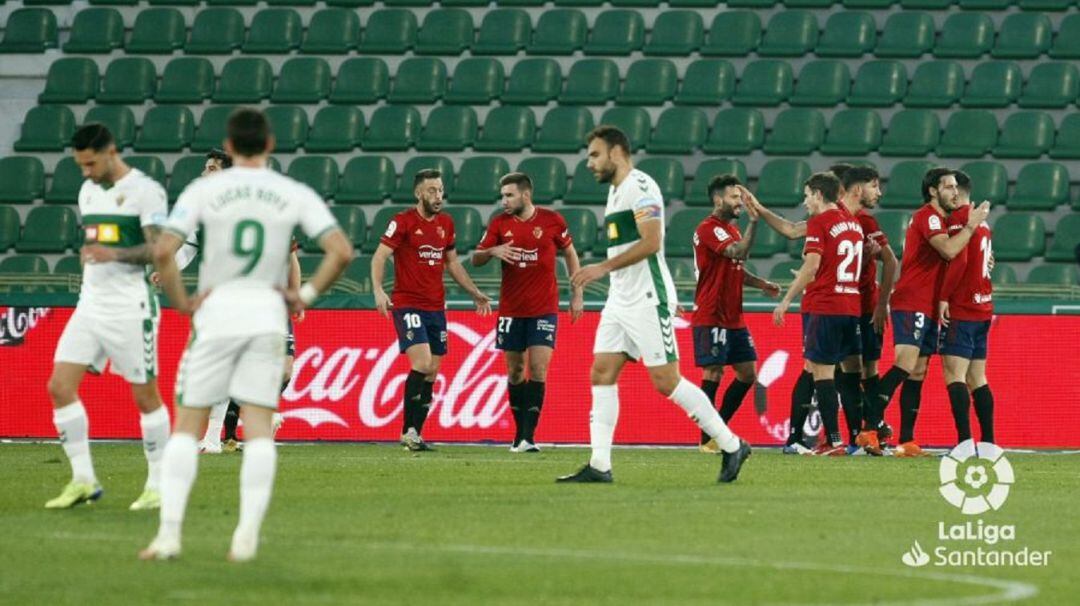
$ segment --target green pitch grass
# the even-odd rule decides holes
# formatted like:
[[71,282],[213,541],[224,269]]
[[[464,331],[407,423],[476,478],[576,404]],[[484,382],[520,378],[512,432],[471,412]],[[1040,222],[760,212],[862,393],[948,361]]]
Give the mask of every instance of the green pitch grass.
[[[416,456],[387,445],[310,445],[281,447],[278,478],[257,561],[241,566],[223,560],[237,515],[239,455],[202,456],[185,528],[184,555],[176,562],[139,562],[135,555],[155,534],[157,514],[127,512],[144,479],[144,461],[138,444],[94,444],[93,457],[106,492],[101,502],[69,511],[46,511],[41,506],[68,481],[69,467],[58,444],[0,445],[0,604],[389,604],[393,603],[452,604],[862,604],[867,603],[976,604],[1021,601],[1037,604],[1075,604],[1080,590],[1079,456],[1010,454],[1017,481],[1003,509],[980,517],[986,524],[1015,525],[1015,539],[990,546],[975,541],[943,542],[938,537],[938,521],[954,524],[968,521],[938,495],[938,459],[799,458],[762,450],[754,455],[734,485],[715,484],[720,459],[688,450],[619,449],[615,454],[615,485],[555,485],[555,476],[573,471],[588,457],[582,448],[549,448],[541,455],[514,455],[501,448],[443,446],[438,452]],[[1046,568],[907,567],[900,560],[917,539],[927,553],[940,545],[1054,552]]]

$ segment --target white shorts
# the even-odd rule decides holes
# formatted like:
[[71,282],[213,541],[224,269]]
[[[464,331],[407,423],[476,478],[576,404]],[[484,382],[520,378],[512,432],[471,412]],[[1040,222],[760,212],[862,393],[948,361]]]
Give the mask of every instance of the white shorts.
[[673,323],[674,309],[664,306],[655,306],[629,309],[605,307],[602,312],[595,339],[593,353],[624,353],[633,359],[642,361],[645,366],[659,366],[678,361],[678,352]]
[[214,338],[196,337],[190,341],[181,358],[177,374],[175,400],[177,405],[194,408],[208,408],[228,398],[243,404],[250,404],[277,410],[285,364],[285,336],[281,334],[262,334],[245,337]]
[[91,317],[77,308],[69,320],[58,342],[54,356],[54,362],[65,362],[89,366],[93,372],[103,372],[106,361],[111,362],[111,372],[121,376],[131,384],[144,384],[156,377],[158,371],[157,354],[158,320],[152,316],[110,317]]

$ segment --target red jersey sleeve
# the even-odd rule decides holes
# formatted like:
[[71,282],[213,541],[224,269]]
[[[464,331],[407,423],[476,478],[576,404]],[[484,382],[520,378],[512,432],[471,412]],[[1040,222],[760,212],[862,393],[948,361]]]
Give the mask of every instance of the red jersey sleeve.
[[555,213],[555,222],[558,228],[558,232],[555,237],[554,242],[557,248],[561,250],[570,247],[573,243],[572,237],[569,231],[565,218],[559,213]]
[[[939,301],[949,301],[953,292],[957,289],[965,274],[965,270],[968,260],[967,247],[966,247],[948,263],[941,291],[938,297]],[[965,206],[950,214],[946,222],[947,226],[947,232],[950,236],[959,231],[966,225],[969,206]]]
[[408,227],[405,223],[404,215],[397,215],[391,219],[387,226],[386,230],[380,239],[380,243],[384,244],[392,249],[396,249],[404,242],[408,232]]
[[815,253],[820,255],[823,253],[826,236],[826,224],[820,219],[820,215],[817,216],[811,217],[807,223],[807,230],[803,253],[805,255],[811,253]]
[[919,223],[914,226],[923,238],[928,241],[933,237],[939,235],[948,235],[947,228],[944,222],[940,216],[933,212],[928,212],[924,218],[916,223]]
[[478,244],[476,250],[483,250],[494,247],[499,244],[499,232],[498,219],[494,217],[489,223],[484,235],[480,242]]
[[735,243],[736,239],[729,234],[724,228],[714,222],[709,221],[699,225],[697,232],[698,237],[703,246],[715,253],[719,254],[728,247]]

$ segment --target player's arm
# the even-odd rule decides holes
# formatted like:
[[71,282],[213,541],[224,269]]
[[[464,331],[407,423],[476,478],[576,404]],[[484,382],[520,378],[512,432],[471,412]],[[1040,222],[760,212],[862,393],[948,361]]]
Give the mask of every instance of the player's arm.
[[734,244],[726,247],[722,250],[721,254],[730,259],[739,260],[746,260],[749,256],[750,251],[756,234],[756,225],[758,221],[756,212],[752,215],[743,238]]
[[[302,277],[300,264],[296,250],[291,250],[289,257],[289,270],[287,276],[287,285],[288,289],[298,291],[301,286]],[[295,321],[299,322],[303,321],[305,311],[301,310],[293,316]]]
[[372,258],[371,265],[371,277],[376,308],[378,312],[384,316],[389,317],[390,300],[383,288],[386,261],[393,253],[393,249],[385,244],[380,242]]
[[744,285],[761,289],[764,294],[770,297],[778,297],[781,291],[781,287],[776,283],[770,281],[744,270]]
[[945,278],[940,290],[938,303],[939,317],[944,325],[948,326],[949,320],[949,302],[958,285],[962,279],[969,260],[969,257],[966,246],[961,252],[948,263]]
[[577,272],[571,275],[571,284],[579,288],[583,288],[589,283],[602,278],[611,272],[637,263],[660,251],[662,240],[662,221],[660,204],[656,202],[655,204],[644,204],[635,211],[636,226],[641,238],[623,252],[600,263],[586,265]]
[[784,326],[784,316],[796,296],[800,295],[815,277],[821,262],[821,255],[817,252],[807,252],[804,256],[804,260],[787,292],[774,310],[774,323],[778,326]]
[[491,311],[490,298],[477,288],[471,278],[465,270],[456,252],[452,247],[445,250],[445,262],[446,270],[455,282],[468,292],[476,304],[478,313],[482,316],[490,315]]
[[99,244],[92,244],[84,246],[81,251],[84,258],[100,263],[109,262],[118,262],[144,266],[153,263],[154,253],[154,245],[162,229],[157,225],[151,224],[143,227],[144,243],[135,246],[123,248],[103,246]]
[[883,265],[879,299],[872,316],[872,322],[875,329],[879,334],[883,333],[888,319],[888,303],[898,274],[899,262],[890,245],[886,244],[879,249]]
[[174,232],[168,231],[163,233],[156,239],[152,249],[151,257],[160,281],[161,288],[177,311],[184,314],[190,314],[194,312],[194,303],[188,296],[187,292],[182,283],[179,268],[176,262],[176,253],[184,243],[184,238]]
[[929,238],[929,242],[942,258],[946,260],[952,260],[964,250],[977,227],[986,219],[989,213],[990,205],[988,201],[984,202],[970,211],[968,221],[959,232],[950,237],[945,233],[937,233]]
[[[583,293],[583,289],[571,283],[570,286],[571,296],[569,308],[571,315],[571,323],[573,323],[582,316],[584,310]],[[572,243],[561,250],[561,252],[565,258],[569,275],[573,277],[580,269],[580,260]]]
[[298,314],[307,308],[339,278],[353,258],[354,253],[352,243],[334,222],[331,227],[327,228],[318,238],[318,242],[324,253],[323,258],[310,280],[295,290],[290,286],[285,292],[285,298],[291,314]]
[[518,260],[522,251],[521,247],[514,247],[511,242],[507,242],[500,244],[496,244],[498,241],[498,236],[496,232],[492,231],[492,225],[489,225],[484,237],[478,245],[471,258],[472,265],[478,267],[486,265],[492,258],[496,258],[508,263],[514,262]]
[[755,197],[751,197],[747,206],[752,206],[769,227],[773,229],[790,240],[799,239],[805,237],[806,233],[806,221],[793,222],[785,218],[770,210],[760,203]]

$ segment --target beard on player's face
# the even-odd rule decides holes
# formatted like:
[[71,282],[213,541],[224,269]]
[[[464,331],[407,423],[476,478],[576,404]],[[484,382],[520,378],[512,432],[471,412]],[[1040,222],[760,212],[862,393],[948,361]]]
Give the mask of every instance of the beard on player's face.
[[440,195],[430,196],[430,197],[422,194],[420,201],[425,213],[429,215],[434,215],[439,213],[444,203]]

